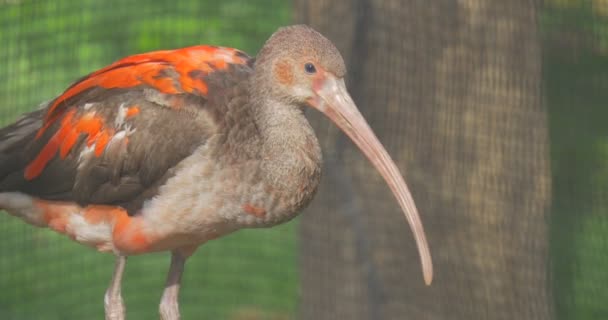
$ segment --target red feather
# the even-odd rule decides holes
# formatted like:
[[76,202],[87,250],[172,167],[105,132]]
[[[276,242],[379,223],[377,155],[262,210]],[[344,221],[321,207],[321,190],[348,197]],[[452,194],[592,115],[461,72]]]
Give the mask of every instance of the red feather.
[[[229,64],[245,64],[248,60],[248,56],[237,49],[202,45],[173,50],[157,51],[135,55],[124,58],[108,66],[90,74],[72,85],[51,104],[45,117],[45,123],[38,133],[37,137],[41,136],[51,123],[68,107],[64,102],[90,88],[101,87],[106,89],[135,87],[145,85],[167,94],[192,93],[207,96],[208,87],[202,78],[216,70],[226,69]],[[194,78],[192,72],[198,72]]]

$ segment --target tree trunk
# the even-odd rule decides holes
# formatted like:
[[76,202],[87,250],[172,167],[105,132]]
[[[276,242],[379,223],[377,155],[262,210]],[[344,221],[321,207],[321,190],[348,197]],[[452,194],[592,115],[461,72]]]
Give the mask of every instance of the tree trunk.
[[395,200],[381,178],[353,145],[326,120],[317,114],[309,114],[322,143],[325,162],[323,183],[315,200],[302,219],[300,242],[302,293],[300,317],[307,319],[551,319],[553,310],[548,278],[548,218],[550,199],[550,181],[547,117],[542,101],[540,44],[537,17],[538,6],[533,1],[515,0],[410,1],[388,0],[295,0],[296,20],[310,25],[334,41],[348,63],[348,87],[361,111],[402,170],[418,206],[429,240],[435,267],[435,278],[431,287],[424,286],[419,260],[411,233]]

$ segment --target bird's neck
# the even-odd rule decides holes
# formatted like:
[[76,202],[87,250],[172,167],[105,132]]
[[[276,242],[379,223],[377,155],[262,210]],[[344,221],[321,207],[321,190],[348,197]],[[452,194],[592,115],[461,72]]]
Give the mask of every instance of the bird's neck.
[[311,127],[300,108],[293,106],[283,105],[279,102],[266,99],[257,105],[256,120],[260,133],[262,145],[261,155],[265,158],[261,163],[267,185],[283,198],[286,211],[298,211],[308,204],[317,189],[320,180],[322,156],[318,141]]

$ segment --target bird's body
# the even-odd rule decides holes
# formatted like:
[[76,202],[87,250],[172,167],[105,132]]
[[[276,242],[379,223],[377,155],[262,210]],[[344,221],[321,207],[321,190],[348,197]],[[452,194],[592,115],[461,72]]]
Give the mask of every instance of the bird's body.
[[[407,191],[396,169],[383,149],[379,151],[371,131],[360,133],[354,130],[362,126],[360,115],[351,115],[354,105],[347,95],[342,81],[345,71],[342,59],[329,41],[308,27],[298,26],[281,29],[268,41],[256,60],[235,49],[211,46],[198,46],[169,51],[158,51],[124,58],[77,81],[58,97],[0,131],[0,208],[37,226],[48,227],[79,242],[118,255],[115,275],[106,294],[106,318],[121,319],[125,313],[120,296],[120,281],[126,255],[168,250],[174,253],[161,308],[163,318],[177,318],[177,292],[185,260],[200,244],[237,230],[249,227],[267,227],[290,220],[310,202],[320,181],[321,154],[317,139],[303,114],[303,107],[312,106],[325,113],[360,146],[385,177],[396,195]],[[426,248],[414,207],[409,207],[409,193],[397,197],[414,230],[419,246]],[[431,262],[422,250],[423,264]]]
[[[233,49],[199,46],[163,53],[168,56],[194,55],[197,51],[212,51],[196,70],[208,65],[214,56],[235,56],[224,69],[214,70],[201,79],[211,90],[176,94],[172,91],[184,91],[178,79],[159,62],[142,62],[157,74],[164,72],[177,88],[169,90],[160,86],[139,84],[124,92],[123,88],[98,89],[97,95],[87,94],[91,87],[77,88],[84,82],[98,83],[103,73],[95,73],[72,86],[82,91],[72,91],[60,111],[56,102],[29,115],[0,132],[2,141],[10,142],[14,146],[2,145],[3,149],[12,149],[3,157],[15,162],[1,167],[11,169],[0,185],[0,198],[12,199],[18,215],[31,217],[36,225],[47,225],[85,244],[94,246],[101,250],[127,254],[195,247],[206,241],[244,227],[266,227],[289,220],[310,201],[319,182],[321,158],[317,140],[300,109],[284,109],[271,104],[257,104],[249,91],[252,72],[251,58]],[[24,122],[28,124],[19,137],[10,138]]]

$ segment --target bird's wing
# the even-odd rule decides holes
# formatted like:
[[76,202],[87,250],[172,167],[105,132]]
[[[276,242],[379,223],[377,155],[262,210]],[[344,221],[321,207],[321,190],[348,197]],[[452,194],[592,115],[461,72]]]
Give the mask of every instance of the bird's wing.
[[16,122],[0,130],[0,192],[19,191],[44,199],[75,201],[82,205],[93,204],[107,204],[124,206],[132,214],[140,208],[144,200],[154,195],[158,186],[173,174],[172,169],[214,133],[220,106],[213,105],[214,95],[222,95],[226,88],[234,85],[249,74],[252,61],[247,55],[235,49],[209,46],[198,46],[170,51],[158,51],[124,58],[77,81],[58,97],[39,110],[26,115]]

